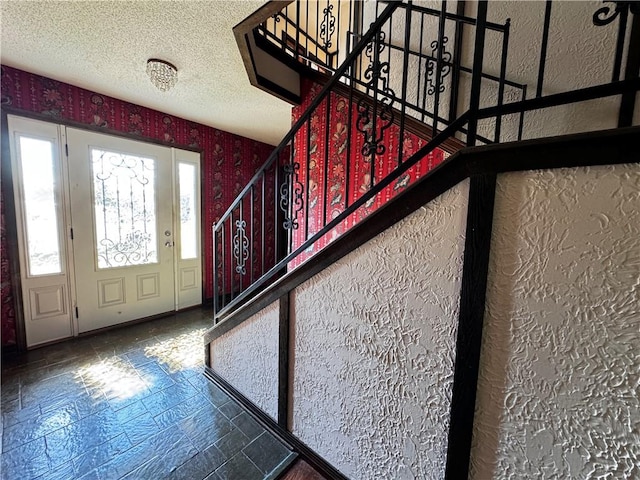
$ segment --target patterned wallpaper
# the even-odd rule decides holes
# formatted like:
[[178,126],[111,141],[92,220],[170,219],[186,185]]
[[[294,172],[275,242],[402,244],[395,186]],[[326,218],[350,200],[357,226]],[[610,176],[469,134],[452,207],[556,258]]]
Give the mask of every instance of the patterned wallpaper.
[[[348,98],[332,93],[329,100],[323,101],[310,118],[310,132],[305,125],[294,139],[295,158],[300,163],[299,180],[305,187],[305,203],[308,188],[308,226],[305,221],[304,208],[298,216],[299,228],[293,233],[293,247],[298,247],[325,225],[344,211],[346,199],[350,205],[370,189],[372,170],[375,183],[388,175],[398,164],[398,153],[400,146],[400,128],[393,123],[384,131],[382,143],[385,147],[385,153],[375,156],[375,164],[372,169],[371,157],[363,156],[364,136],[358,129],[358,110],[355,99],[350,109]],[[443,150],[436,149],[384,190],[291,263],[296,266],[381,206],[444,160],[447,155]],[[293,123],[297,121],[317,96],[323,86],[304,78],[301,87],[302,104],[292,110]],[[424,139],[405,131],[402,155],[404,161],[427,143]],[[352,115],[351,128],[349,132],[349,111]],[[365,124],[363,128],[370,131],[372,124]],[[347,166],[348,156],[352,164]],[[329,128],[327,132],[327,117]]]
[[[2,65],[1,76],[1,105],[17,110],[39,114],[50,118],[54,121],[72,121],[110,132],[124,132],[140,138],[158,140],[177,147],[194,147],[202,150],[203,212],[204,256],[203,260],[205,276],[204,297],[208,299],[213,296],[212,275],[212,241],[210,227],[222,214],[255,172],[264,162],[273,149],[272,146],[106,96],[47,78]],[[15,323],[11,290],[9,265],[6,256],[5,230],[3,216],[2,243],[2,345],[15,344]]]

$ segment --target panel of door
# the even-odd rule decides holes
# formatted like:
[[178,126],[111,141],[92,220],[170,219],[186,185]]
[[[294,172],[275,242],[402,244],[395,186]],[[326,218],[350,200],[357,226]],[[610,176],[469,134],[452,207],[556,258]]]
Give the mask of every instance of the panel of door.
[[61,153],[60,131],[58,125],[9,115],[8,121],[18,236],[19,256],[25,331],[27,348],[72,336],[73,332],[71,301],[65,224],[64,159]]
[[78,325],[80,333],[175,310],[173,214],[173,174],[171,149],[164,147],[82,130],[67,128],[69,175]]

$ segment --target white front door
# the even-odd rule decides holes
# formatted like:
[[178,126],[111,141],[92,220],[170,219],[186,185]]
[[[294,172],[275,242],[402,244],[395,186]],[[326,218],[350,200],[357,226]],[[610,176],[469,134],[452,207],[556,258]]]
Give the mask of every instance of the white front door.
[[20,259],[24,320],[28,348],[93,330],[201,304],[202,300],[202,278],[200,230],[200,155],[194,152],[165,147],[8,115]]
[[70,167],[69,177],[76,288],[76,301],[79,333],[175,310],[173,210],[173,163],[171,150],[164,147],[81,130],[67,128],[68,155]]

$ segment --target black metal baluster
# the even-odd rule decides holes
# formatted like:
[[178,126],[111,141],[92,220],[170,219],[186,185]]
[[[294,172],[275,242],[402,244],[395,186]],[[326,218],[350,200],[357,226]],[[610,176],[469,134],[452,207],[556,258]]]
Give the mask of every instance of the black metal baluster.
[[[508,46],[510,30],[510,19],[507,19],[504,26],[503,37],[501,61],[499,80],[497,105],[499,107],[503,105],[506,73],[506,68],[508,53]],[[502,115],[498,115],[496,118],[495,129],[495,137],[494,141],[497,143],[500,142],[501,126]]]
[[235,282],[235,267],[233,259],[234,255],[233,250],[234,245],[233,242],[233,226],[234,222],[233,219],[234,215],[232,210],[230,217],[229,234],[229,243],[231,256],[230,261],[230,298],[230,302],[233,301],[235,292],[234,286]]
[[409,0],[405,12],[405,24],[404,28],[405,32],[404,44],[403,61],[402,87],[401,98],[402,99],[401,106],[400,129],[398,151],[398,166],[402,164],[403,158],[404,135],[405,127],[406,103],[406,94],[408,79],[408,66],[411,35],[411,24],[413,1]]
[[305,234],[304,239],[307,240],[309,236],[309,194],[311,182],[310,176],[311,136],[311,116],[307,121],[307,126],[306,124],[307,131],[306,154],[306,174],[305,181],[307,186],[306,191],[306,196],[304,208],[305,214]]
[[442,75],[442,67],[443,53],[447,39],[444,34],[445,32],[446,8],[446,1],[442,1],[442,5],[439,17],[438,38],[436,41],[436,45],[437,49],[436,54],[435,88],[434,95],[434,106],[433,129],[432,135],[436,135],[438,131],[438,125],[439,105],[441,89]]
[[[318,53],[319,39],[319,32],[317,27],[316,26],[315,39],[315,58],[320,58]],[[320,12],[319,5],[319,0],[317,0],[316,3],[316,25],[318,25],[320,21],[319,10]]]
[[212,227],[213,243],[213,311],[215,316],[219,310],[218,293],[218,277],[219,267],[218,262],[217,239],[217,232],[216,223],[214,223]]
[[[342,30],[340,22],[340,18],[341,10],[340,0],[337,0],[337,22],[336,47],[335,54],[331,58],[331,66],[333,70],[339,65],[340,45],[340,39]],[[334,64],[334,58],[336,63]]]
[[479,108],[482,76],[482,69],[484,53],[484,47],[486,31],[487,5],[487,0],[479,0],[477,8],[477,14],[475,38],[472,77],[470,96],[470,108],[471,116],[468,124],[467,141],[467,146],[474,146],[477,138],[477,129],[478,121],[476,114]]
[[[518,135],[517,139],[518,141],[522,140],[523,136],[524,118],[525,112],[521,110],[520,114],[518,131]],[[527,96],[527,84],[523,85],[522,90],[521,101],[525,101]]]
[[[345,174],[345,211],[349,206],[349,187],[350,177],[351,155],[351,143],[353,123],[352,119],[353,117],[353,101],[354,81],[351,80],[349,90],[349,107],[348,116],[347,139],[346,153]],[[352,70],[354,67],[353,62],[351,66]]]
[[274,221],[275,225],[274,232],[274,243],[273,247],[274,255],[274,265],[278,263],[280,259],[278,257],[280,241],[280,232],[283,224],[279,221],[281,217],[279,216],[280,207],[279,195],[280,189],[280,163],[279,152],[276,156],[274,172],[274,187],[273,191],[274,197]]
[[[262,176],[261,189],[261,205],[260,203],[261,209],[261,277],[265,272],[265,259],[266,255],[265,242],[265,229],[266,221],[265,223],[266,201],[265,191],[266,175],[266,169]],[[276,219],[274,217],[274,224]]]
[[328,197],[328,174],[329,166],[330,136],[331,114],[331,93],[326,98],[326,112],[325,135],[325,153],[324,157],[323,202],[323,217],[322,226],[326,225]]
[[614,59],[614,65],[612,79],[612,83],[620,80],[623,53],[626,34],[626,29],[629,11],[628,8],[624,8],[620,11],[620,15],[618,27],[618,33],[616,45],[616,51]]
[[[464,23],[458,19],[456,19],[454,38],[454,48],[453,69],[451,85],[451,89],[449,111],[449,121],[453,121],[458,116],[458,103],[460,86],[461,72],[462,41],[463,39]],[[456,10],[456,14],[459,16],[465,16],[466,0],[461,0],[457,3]]]
[[549,32],[552,0],[546,0],[545,9],[545,13],[543,29],[538,75],[536,94],[536,97],[540,97],[542,93],[547,52],[547,48]]
[[[421,60],[423,56],[421,54],[419,64],[419,71],[420,73],[419,78],[423,78],[423,89],[420,88],[420,81],[417,82],[418,89],[417,100],[418,105],[420,101],[420,93],[422,89],[422,103],[421,122],[425,123],[426,100],[427,82],[427,75],[422,75],[422,64]],[[424,22],[425,14],[421,13],[420,35],[419,46],[419,53],[424,54],[423,50],[424,32]],[[427,56],[425,59],[425,67],[427,69],[429,60]]]
[[[378,97],[378,85],[380,78],[380,73],[379,43],[381,39],[380,35],[376,35],[372,41],[374,49],[373,56],[374,67],[373,70],[373,77],[374,81],[372,82],[373,92],[373,113],[371,119],[371,131],[369,140],[370,142],[370,183],[369,188],[372,188],[375,183],[375,167],[377,144],[378,137],[377,134]],[[378,3],[376,3],[376,18],[378,15]]]
[[295,53],[295,57],[296,61],[299,61],[300,33],[300,24],[301,20],[300,15],[300,0],[296,0],[296,32]]
[[249,256],[250,262],[249,266],[250,272],[250,286],[254,281],[254,242],[255,238],[254,209],[254,185],[252,185],[250,191],[250,226],[250,235],[249,244],[250,252],[249,250],[250,258]]
[[219,307],[218,311],[223,309],[225,305],[226,277],[226,260],[227,256],[225,250],[225,240],[224,236],[225,230],[225,220],[219,220],[220,244],[220,270],[221,276],[220,280],[221,288],[219,293],[220,297],[219,302]]

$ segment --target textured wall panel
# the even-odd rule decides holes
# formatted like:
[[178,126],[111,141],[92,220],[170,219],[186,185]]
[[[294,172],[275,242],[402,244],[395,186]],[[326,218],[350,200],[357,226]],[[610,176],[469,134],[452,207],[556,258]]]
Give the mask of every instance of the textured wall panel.
[[277,419],[278,407],[277,403],[278,381],[279,302],[275,302],[237,327],[212,342],[211,349],[211,360],[213,369],[260,408],[275,419]]
[[464,182],[413,214],[302,285],[295,292],[293,402],[292,413],[292,432],[352,479],[375,479],[442,478],[444,471],[457,320],[468,192],[468,183]]
[[529,478],[640,478],[640,167],[636,165],[614,166],[507,174],[499,176],[483,347],[472,456],[472,479],[481,480],[492,478],[512,479]]

